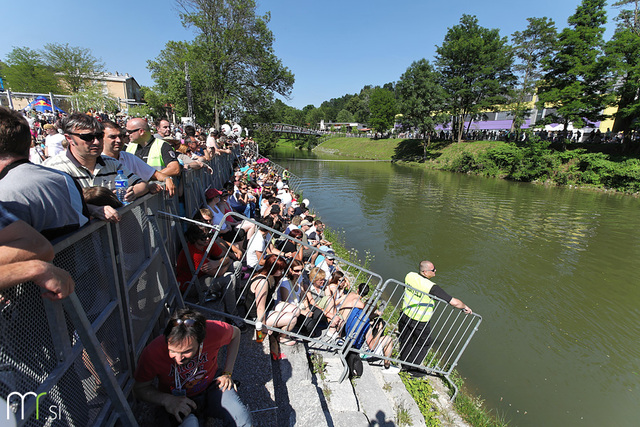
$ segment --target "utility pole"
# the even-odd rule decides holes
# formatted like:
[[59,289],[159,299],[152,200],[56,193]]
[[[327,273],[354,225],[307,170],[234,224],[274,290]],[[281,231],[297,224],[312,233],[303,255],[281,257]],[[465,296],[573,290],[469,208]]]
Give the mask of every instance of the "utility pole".
[[195,118],[193,112],[193,102],[192,97],[190,77],[189,78],[188,62],[185,61],[185,74],[186,86],[188,106],[188,115],[191,121],[195,124]]

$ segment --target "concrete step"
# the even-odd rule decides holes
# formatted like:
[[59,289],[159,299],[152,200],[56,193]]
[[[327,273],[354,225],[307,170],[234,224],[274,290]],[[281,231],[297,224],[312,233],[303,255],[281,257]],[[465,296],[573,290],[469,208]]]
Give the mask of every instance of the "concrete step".
[[300,342],[294,346],[280,346],[286,358],[281,360],[272,362],[277,406],[278,404],[278,418],[283,426],[299,426],[328,427],[334,425],[331,421],[326,399],[318,386],[317,381],[310,368],[306,345]]

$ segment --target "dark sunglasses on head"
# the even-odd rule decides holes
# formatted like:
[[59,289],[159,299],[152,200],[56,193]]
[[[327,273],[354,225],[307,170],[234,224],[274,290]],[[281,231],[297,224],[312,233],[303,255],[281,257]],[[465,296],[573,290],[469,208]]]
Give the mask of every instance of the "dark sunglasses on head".
[[188,327],[193,326],[196,322],[196,320],[194,319],[174,319],[173,321],[173,325],[174,327],[179,325],[182,324],[183,324]]
[[82,134],[71,132],[67,133],[78,137],[84,141],[87,142],[91,142],[95,139],[103,139],[104,136],[104,132]]

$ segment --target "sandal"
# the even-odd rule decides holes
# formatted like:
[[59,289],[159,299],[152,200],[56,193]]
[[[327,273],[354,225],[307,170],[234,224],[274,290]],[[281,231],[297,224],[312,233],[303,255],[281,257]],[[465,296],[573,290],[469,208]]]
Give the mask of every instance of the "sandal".
[[286,355],[284,353],[280,353],[278,354],[274,352],[271,352],[271,357],[273,361],[278,361],[284,359],[286,359]]
[[297,344],[297,342],[295,339],[288,337],[280,337],[279,340],[279,342],[281,345],[292,346]]

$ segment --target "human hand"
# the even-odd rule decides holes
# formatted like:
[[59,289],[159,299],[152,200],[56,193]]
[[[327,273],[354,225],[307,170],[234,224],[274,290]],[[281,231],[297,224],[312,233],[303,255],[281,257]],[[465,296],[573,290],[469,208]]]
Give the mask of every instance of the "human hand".
[[167,396],[163,405],[166,411],[171,414],[175,416],[176,420],[181,423],[197,406],[194,401],[185,396],[179,396],[167,395]]
[[120,216],[116,209],[109,206],[100,206],[88,205],[91,216],[101,220],[114,223],[120,221]]
[[148,185],[148,189],[150,194],[155,194],[161,191],[162,191],[162,187],[159,185],[155,183],[149,183]]
[[175,195],[176,191],[176,186],[172,178],[171,179],[167,179],[165,182],[165,189],[169,197],[173,197]]
[[469,314],[473,313],[472,312],[472,311],[469,306],[464,305],[466,306],[462,309],[464,313]]
[[237,391],[237,387],[235,383],[233,381],[230,374],[224,374],[215,379],[217,382],[219,387],[223,392],[232,388],[236,391]]
[[74,290],[75,283],[68,272],[49,263],[43,261],[36,260],[32,261],[38,263],[42,271],[37,274],[33,277],[33,282],[44,289],[41,296],[52,301],[63,299],[70,295]]
[[124,200],[128,202],[132,202],[136,197],[135,192],[133,186],[129,186],[128,188],[127,186],[127,190],[124,197]]

